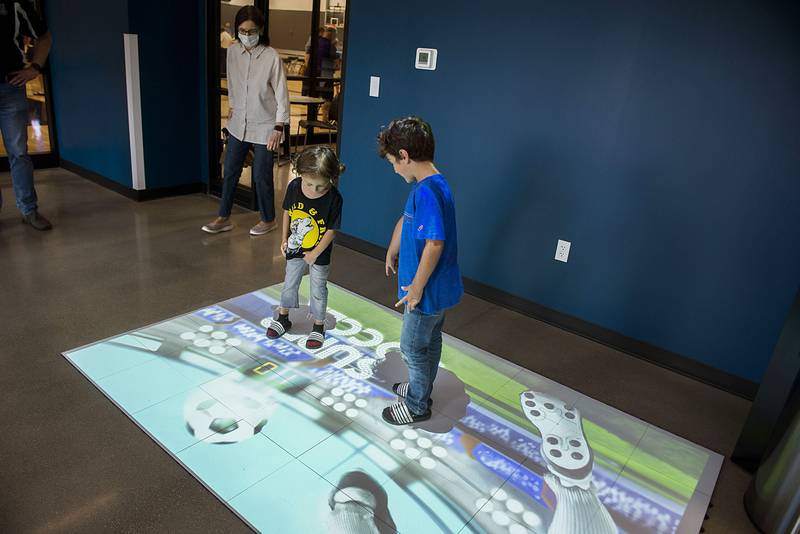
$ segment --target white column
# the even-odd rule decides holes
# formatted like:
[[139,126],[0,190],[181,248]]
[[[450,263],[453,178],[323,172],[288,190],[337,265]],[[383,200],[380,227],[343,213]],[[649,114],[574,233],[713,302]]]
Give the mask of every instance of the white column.
[[124,48],[128,113],[132,184],[134,190],[146,190],[142,124],[138,43],[138,34],[123,34],[124,40]]

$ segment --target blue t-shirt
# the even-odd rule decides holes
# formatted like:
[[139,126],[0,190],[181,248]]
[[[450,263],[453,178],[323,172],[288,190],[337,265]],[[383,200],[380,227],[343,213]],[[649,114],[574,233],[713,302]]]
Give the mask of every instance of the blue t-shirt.
[[400,288],[411,284],[417,272],[426,240],[443,240],[444,244],[441,256],[423,291],[423,296],[417,307],[423,313],[431,314],[450,308],[459,302],[463,294],[463,287],[457,260],[457,238],[454,203],[452,194],[446,181],[442,175],[436,174],[414,184],[407,200],[404,212],[398,267],[398,294],[400,299],[407,293]]

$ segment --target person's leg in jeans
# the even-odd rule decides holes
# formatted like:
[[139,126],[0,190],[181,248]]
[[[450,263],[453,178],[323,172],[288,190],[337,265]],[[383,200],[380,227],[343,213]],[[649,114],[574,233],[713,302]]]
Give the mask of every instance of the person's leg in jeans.
[[251,229],[251,235],[262,235],[272,230],[276,227],[275,223],[273,165],[274,160],[273,152],[264,145],[254,144],[253,181],[257,197],[261,222]]
[[326,317],[328,293],[327,282],[330,271],[330,265],[318,265],[314,264],[309,267],[310,277],[310,296],[309,303],[311,314],[315,322],[312,331],[309,336],[305,346],[309,349],[317,349],[321,348],[324,342],[324,322]]
[[250,144],[240,141],[230,134],[227,143],[223,171],[223,187],[221,200],[218,215],[222,218],[227,218],[230,216],[234,200],[235,193],[242,171],[245,158],[249,149]]
[[17,207],[25,217],[37,211],[37,197],[33,182],[33,165],[27,149],[27,137],[28,105],[24,87],[15,87],[6,83],[0,83],[0,128],[8,156]]
[[287,261],[285,278],[281,294],[279,314],[288,314],[289,309],[294,309],[299,307],[299,287],[304,274],[306,265],[304,260],[300,258],[294,258]]
[[[428,412],[428,401],[435,375],[431,370],[438,367],[441,354],[441,333],[435,334],[437,327],[440,331],[443,320],[443,313],[433,314],[425,314],[415,309],[410,312],[407,307],[404,316],[400,342],[403,355],[409,370],[409,387],[405,403],[413,414],[420,415]],[[437,348],[436,338],[439,339]]]
[[439,321],[434,325],[431,336],[431,341],[428,350],[428,355],[430,366],[429,370],[430,384],[427,392],[426,399],[432,395],[434,384],[439,368],[439,364],[441,359],[442,345],[442,330],[445,318],[445,313],[442,311]]
[[310,308],[311,314],[317,324],[324,324],[327,308],[328,293],[327,282],[330,271],[330,265],[317,265],[315,264],[310,266]]
[[289,309],[299,308],[299,288],[306,265],[304,260],[299,258],[287,260],[285,278],[281,294],[280,305],[278,311],[278,318],[271,321],[267,329],[267,336],[274,339],[281,336],[290,329],[292,324],[288,317]]
[[229,220],[234,201],[235,191],[241,175],[245,159],[249,148],[249,144],[238,140],[233,135],[228,135],[223,168],[223,184],[218,216],[215,220],[203,226],[202,231],[214,234],[231,230],[234,226]]

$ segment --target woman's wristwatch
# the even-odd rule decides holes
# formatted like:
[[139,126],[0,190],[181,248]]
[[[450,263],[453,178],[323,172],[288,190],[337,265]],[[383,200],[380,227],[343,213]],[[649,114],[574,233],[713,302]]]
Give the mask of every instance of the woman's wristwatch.
[[274,130],[279,132],[283,132],[284,130],[284,125],[282,124],[277,124],[274,126]]

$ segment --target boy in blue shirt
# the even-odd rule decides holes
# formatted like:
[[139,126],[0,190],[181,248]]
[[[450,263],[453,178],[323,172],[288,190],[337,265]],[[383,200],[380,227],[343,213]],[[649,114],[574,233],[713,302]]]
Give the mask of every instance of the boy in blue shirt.
[[403,400],[384,409],[382,416],[389,424],[402,425],[428,420],[431,416],[431,395],[441,356],[442,342],[442,329],[446,310],[459,302],[464,292],[457,262],[457,235],[453,197],[447,182],[433,164],[434,140],[430,126],[420,118],[410,117],[394,121],[378,135],[379,154],[392,164],[394,171],[412,185],[403,215],[396,224],[386,257],[385,270],[387,277],[390,272],[398,274],[399,300],[396,306],[405,305],[401,338],[401,351],[409,371],[409,382],[395,383],[392,389]]

